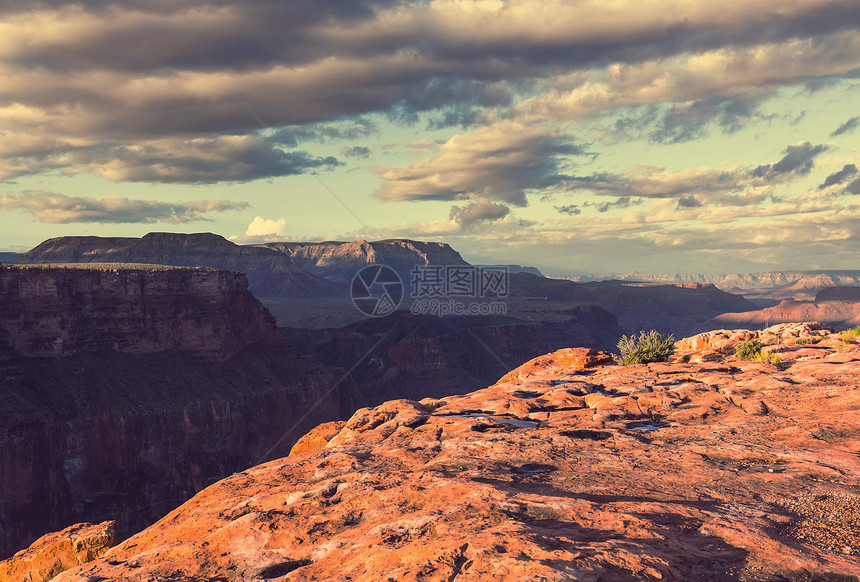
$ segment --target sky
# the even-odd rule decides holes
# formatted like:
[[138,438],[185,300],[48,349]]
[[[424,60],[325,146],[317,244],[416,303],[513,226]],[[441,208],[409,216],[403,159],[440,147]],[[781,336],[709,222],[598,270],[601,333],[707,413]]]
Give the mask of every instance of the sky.
[[754,0],[722,3],[711,0],[326,0],[160,0],[0,1],[0,250],[24,251],[51,237],[72,235],[139,236],[154,231],[219,233],[237,243],[404,238],[447,242],[471,262],[528,264],[554,275],[639,271],[713,273],[806,269],[860,269],[860,3],[855,0]]

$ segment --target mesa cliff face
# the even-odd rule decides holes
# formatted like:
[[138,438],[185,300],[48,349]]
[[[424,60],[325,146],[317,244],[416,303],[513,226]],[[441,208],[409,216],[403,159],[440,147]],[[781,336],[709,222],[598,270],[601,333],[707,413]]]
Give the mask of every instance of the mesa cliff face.
[[177,351],[226,357],[255,344],[273,344],[276,340],[273,318],[248,290],[248,284],[244,274],[210,269],[170,269],[123,267],[79,268],[0,267],[0,350],[10,350],[21,356],[61,356],[110,350],[123,353],[138,354]]
[[745,313],[724,313],[700,325],[699,330],[719,328],[737,328],[762,329],[773,324],[809,321],[823,322],[839,329],[860,325],[860,301],[855,297],[859,294],[850,287],[838,287],[831,290],[822,290],[818,294],[823,300],[811,301],[784,300],[775,306]]
[[[152,526],[92,562],[61,574],[56,581],[198,579],[519,581],[526,580],[569,581],[710,580],[756,582],[798,580],[851,580],[860,573],[860,460],[860,345],[844,342],[821,325],[776,326],[764,332],[722,330],[678,342],[675,362],[613,366],[606,354],[583,348],[562,350],[533,359],[485,389],[443,399],[397,400],[357,411],[348,422],[325,425],[310,433],[293,455],[238,473],[208,488]],[[783,367],[736,360],[732,346],[756,337],[783,359]],[[696,364],[703,349],[717,359]]]
[[261,246],[279,251],[289,256],[294,264],[310,273],[335,281],[349,281],[365,266],[375,264],[385,265],[396,271],[404,283],[408,285],[411,278],[410,271],[416,265],[455,265],[464,266],[468,264],[459,254],[447,244],[443,243],[415,241],[403,239],[392,239],[372,242],[361,240],[346,242],[324,242],[318,243],[288,242],[268,243]]
[[13,267],[0,272],[0,557],[19,549],[46,532],[84,521],[116,520],[119,537],[141,529],[210,483],[266,459],[283,456],[301,434],[321,422],[343,417],[356,407],[355,387],[342,370],[319,364],[278,339],[273,319],[248,290],[244,275],[216,270],[131,268],[103,269]]

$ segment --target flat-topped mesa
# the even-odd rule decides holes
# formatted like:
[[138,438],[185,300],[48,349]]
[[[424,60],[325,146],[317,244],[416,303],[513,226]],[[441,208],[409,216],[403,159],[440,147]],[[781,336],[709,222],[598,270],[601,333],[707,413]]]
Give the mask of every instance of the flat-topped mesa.
[[218,358],[227,357],[254,345],[270,345],[278,341],[273,317],[249,292],[246,276],[240,273],[210,269],[171,269],[142,265],[101,265],[69,267],[46,266],[0,266],[0,348],[24,356],[61,356],[108,351],[136,354],[147,354],[170,351],[192,353]]
[[257,297],[264,297],[273,293],[294,297],[320,296],[334,292],[332,284],[303,271],[294,265],[288,256],[275,250],[257,246],[237,245],[221,236],[210,233],[174,233],[154,232],[140,238],[122,237],[71,236],[48,239],[19,257],[19,263],[135,263],[196,267],[207,267],[241,272],[247,275],[250,287]]
[[450,265],[465,266],[469,265],[458,252],[445,243],[416,241],[404,239],[389,239],[391,240],[373,241],[359,240],[346,242],[336,241],[318,242],[286,242],[268,243],[259,246],[269,249],[275,249],[289,256],[296,265],[309,272],[336,281],[350,281],[360,269],[368,265],[377,264],[388,266],[397,272],[405,284],[410,281],[410,273],[414,266],[435,265]]

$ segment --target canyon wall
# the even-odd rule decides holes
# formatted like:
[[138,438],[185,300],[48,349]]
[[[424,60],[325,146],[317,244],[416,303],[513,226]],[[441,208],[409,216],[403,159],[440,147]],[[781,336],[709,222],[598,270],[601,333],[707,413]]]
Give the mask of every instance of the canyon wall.
[[143,354],[175,350],[224,357],[234,354],[252,344],[270,344],[276,341],[273,316],[250,294],[245,276],[240,273],[207,269],[175,269],[108,266],[101,268],[76,268],[8,266],[0,268],[0,349],[11,350],[22,356],[60,356],[111,350],[124,353]]
[[115,519],[120,538],[148,525],[210,483],[264,460],[287,455],[296,438],[317,424],[349,415],[358,404],[354,386],[343,370],[320,364],[278,339],[273,319],[248,290],[243,274],[204,269],[99,269],[11,268],[0,272],[0,559],[46,533],[77,522]]

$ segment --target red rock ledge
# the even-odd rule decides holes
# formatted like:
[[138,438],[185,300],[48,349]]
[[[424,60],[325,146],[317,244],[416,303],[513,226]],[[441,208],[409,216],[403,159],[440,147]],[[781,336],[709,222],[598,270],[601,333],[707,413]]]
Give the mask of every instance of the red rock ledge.
[[769,348],[783,354],[788,368],[736,360],[722,340],[742,341],[752,333],[730,331],[694,347],[681,341],[679,358],[694,359],[698,349],[720,354],[719,362],[578,366],[566,351],[538,358],[486,389],[436,401],[395,401],[360,411],[334,436],[324,430],[306,452],[249,469],[213,485],[145,531],[120,544],[98,560],[59,575],[62,582],[104,579],[147,580],[525,581],[719,580],[723,581],[850,580],[860,572],[860,346],[814,326],[770,330]]

